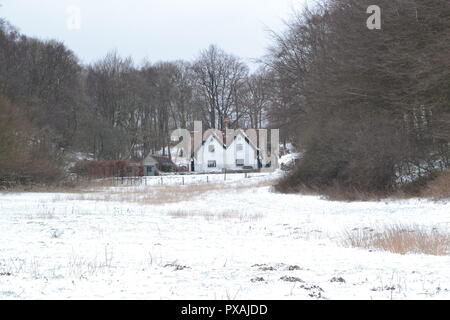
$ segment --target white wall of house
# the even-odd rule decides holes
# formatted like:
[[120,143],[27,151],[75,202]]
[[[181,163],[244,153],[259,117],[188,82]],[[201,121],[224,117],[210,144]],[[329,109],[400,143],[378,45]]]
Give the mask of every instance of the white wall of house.
[[226,165],[227,163],[227,169],[236,170],[241,170],[245,167],[251,167],[254,169],[258,168],[257,156],[257,152],[255,148],[246,141],[244,135],[238,133],[231,143],[227,148],[226,154],[227,158]]
[[220,172],[224,168],[225,158],[225,150],[223,146],[214,135],[210,135],[206,140],[204,144],[199,148],[196,154],[197,158],[195,162],[195,172]]

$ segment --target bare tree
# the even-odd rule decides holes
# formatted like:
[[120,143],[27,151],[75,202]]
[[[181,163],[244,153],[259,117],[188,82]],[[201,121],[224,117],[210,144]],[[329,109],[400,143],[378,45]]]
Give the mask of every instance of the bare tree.
[[[231,117],[234,112],[236,117],[240,117],[239,107],[236,102],[238,93],[243,88],[248,71],[246,65],[242,63],[240,59],[227,53],[212,44],[208,49],[201,52],[200,56],[194,63],[193,67],[201,93],[204,99],[204,106],[205,110],[209,116],[209,126],[212,128],[224,129],[224,118]],[[234,119],[236,123],[238,119]]]
[[263,68],[261,68],[247,78],[243,89],[242,98],[239,100],[243,102],[245,116],[248,123],[246,127],[257,129],[265,127],[267,124],[267,113],[271,107],[273,90],[271,78],[269,72]]

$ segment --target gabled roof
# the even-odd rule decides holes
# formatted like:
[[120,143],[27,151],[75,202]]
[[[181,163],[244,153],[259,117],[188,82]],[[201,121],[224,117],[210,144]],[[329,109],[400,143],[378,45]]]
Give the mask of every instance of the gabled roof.
[[206,142],[211,136],[226,150],[227,147],[225,143],[224,145],[223,141],[220,141],[220,139],[214,131],[210,131],[206,137],[202,142],[202,144],[194,151],[195,155],[203,145],[204,146]]
[[233,140],[230,144],[235,141],[238,135],[241,135],[250,146],[256,150],[258,150],[258,149],[255,145],[242,129],[238,129],[237,131],[236,129],[234,136],[233,135]]
[[251,140],[242,129],[238,129],[234,131],[234,134],[232,138],[232,142],[228,145],[222,142],[214,131],[210,131],[205,139],[203,140],[201,145],[195,150],[194,154],[196,154],[199,150],[206,142],[211,136],[217,140],[222,146],[225,150],[228,148],[237,137],[239,135],[241,135],[248,144],[255,150],[259,150]]

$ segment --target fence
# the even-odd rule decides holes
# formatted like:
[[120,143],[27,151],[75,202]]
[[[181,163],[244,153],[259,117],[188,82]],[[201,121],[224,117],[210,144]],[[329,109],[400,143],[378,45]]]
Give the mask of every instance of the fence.
[[209,183],[230,182],[259,177],[267,176],[269,174],[263,173],[228,173],[226,174],[223,173],[219,174],[208,174],[186,175],[173,175],[134,177],[113,177],[114,184],[119,185],[149,186],[168,185],[181,185],[200,184]]

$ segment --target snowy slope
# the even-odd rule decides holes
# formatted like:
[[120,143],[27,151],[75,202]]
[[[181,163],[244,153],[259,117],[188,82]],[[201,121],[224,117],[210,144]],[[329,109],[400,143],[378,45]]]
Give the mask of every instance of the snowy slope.
[[[450,299],[450,256],[402,255],[341,247],[339,240],[342,233],[353,229],[400,223],[424,225],[448,230],[450,225],[450,203],[419,200],[355,203],[331,202],[312,196],[273,194],[267,186],[251,186],[258,181],[266,181],[269,177],[255,177],[250,179],[222,182],[222,189],[215,187],[207,193],[193,193],[192,197],[179,202],[160,204],[119,200],[117,192],[164,196],[158,186],[112,188],[89,194],[0,194],[0,299],[77,299],[297,299]],[[189,192],[195,189],[196,184],[183,187]],[[346,282],[329,282],[333,278],[343,278]]]

